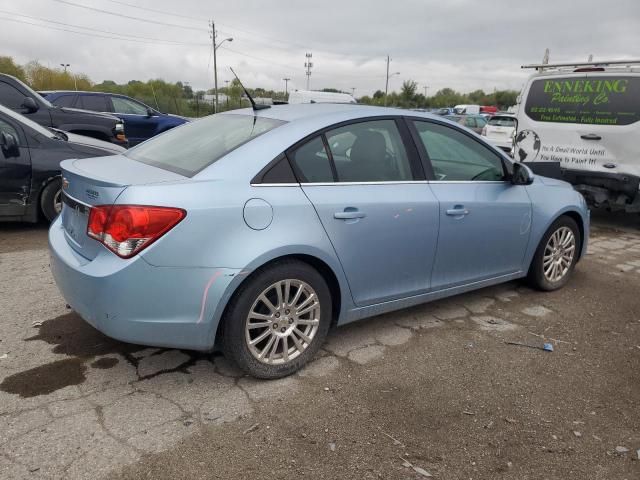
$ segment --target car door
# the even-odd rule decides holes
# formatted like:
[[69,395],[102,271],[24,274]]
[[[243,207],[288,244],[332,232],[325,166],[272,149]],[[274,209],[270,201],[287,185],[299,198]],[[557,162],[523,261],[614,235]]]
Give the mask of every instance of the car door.
[[0,216],[24,215],[30,192],[31,178],[31,163],[29,150],[24,133],[18,124],[0,115],[0,135],[11,135],[18,146],[16,150],[12,151],[4,146],[0,146]]
[[314,206],[321,222],[331,241],[347,277],[354,301],[359,306],[369,305],[425,292],[430,288],[429,279],[434,258],[438,229],[438,202],[426,184],[415,150],[405,125],[392,118],[354,122],[329,129],[287,152],[303,190]]
[[125,124],[125,132],[132,146],[146,140],[154,135],[157,127],[158,117],[154,115],[149,116],[145,105],[139,103],[127,98],[116,96],[110,96],[113,108],[113,112],[123,120]]
[[428,162],[427,169],[433,169],[435,179],[429,183],[440,204],[440,226],[437,251],[431,281],[433,289],[441,289],[511,274],[522,271],[525,253],[529,239],[531,220],[531,203],[525,186],[513,185],[509,180],[500,155],[463,130],[436,122],[413,120],[414,133],[422,155]]

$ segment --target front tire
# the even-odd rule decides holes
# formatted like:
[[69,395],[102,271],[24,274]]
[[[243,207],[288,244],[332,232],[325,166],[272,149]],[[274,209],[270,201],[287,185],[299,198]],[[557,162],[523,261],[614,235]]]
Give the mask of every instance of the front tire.
[[541,239],[529,270],[528,279],[530,284],[537,289],[545,291],[552,291],[563,287],[568,281],[574,269],[578,258],[581,242],[580,231],[575,221],[567,216],[561,216],[550,226]]
[[60,212],[62,208],[62,184],[60,179],[55,179],[46,185],[41,194],[40,203],[41,210],[46,219],[50,222],[52,222]]
[[331,323],[332,311],[332,301],[329,289],[323,277],[308,264],[294,260],[285,260],[258,270],[235,294],[225,313],[223,335],[223,350],[226,357],[234,361],[243,371],[257,378],[272,379],[287,376],[299,369],[315,355],[325,339]]

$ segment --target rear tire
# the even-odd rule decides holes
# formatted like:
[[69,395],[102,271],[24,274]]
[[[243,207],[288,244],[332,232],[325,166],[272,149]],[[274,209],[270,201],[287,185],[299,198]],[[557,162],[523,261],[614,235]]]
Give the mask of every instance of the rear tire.
[[253,275],[236,293],[230,302],[224,317],[222,344],[225,356],[236,363],[243,371],[257,378],[272,379],[287,376],[299,369],[315,355],[325,339],[331,323],[332,311],[332,301],[329,289],[323,277],[313,268],[307,264],[296,260],[284,260],[258,270]]
[[60,178],[53,180],[45,186],[41,194],[40,203],[41,210],[46,219],[51,222],[55,219],[60,212],[62,207],[62,184]]
[[578,258],[581,241],[580,232],[575,220],[567,216],[561,216],[552,224],[542,237],[532,261],[528,275],[528,281],[535,288],[545,291],[552,291],[563,287],[568,281],[574,269]]

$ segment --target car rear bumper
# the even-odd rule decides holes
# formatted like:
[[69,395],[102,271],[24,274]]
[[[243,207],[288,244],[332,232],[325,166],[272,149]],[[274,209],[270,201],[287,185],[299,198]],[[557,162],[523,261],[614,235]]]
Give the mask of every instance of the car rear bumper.
[[68,244],[59,216],[51,227],[49,233],[49,242],[51,270],[58,287],[66,301],[83,319],[107,336],[126,342],[144,345],[201,350],[209,350],[213,348],[218,321],[229,294],[229,285],[241,270],[222,268],[188,268],[152,266],[139,255],[126,261],[105,250],[92,260],[82,257]]

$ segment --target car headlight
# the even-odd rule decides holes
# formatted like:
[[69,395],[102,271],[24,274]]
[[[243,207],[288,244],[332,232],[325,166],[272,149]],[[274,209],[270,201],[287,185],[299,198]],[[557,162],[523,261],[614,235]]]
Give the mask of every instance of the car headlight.
[[115,125],[115,131],[121,133],[119,132],[124,132],[124,126],[123,122],[117,122]]

